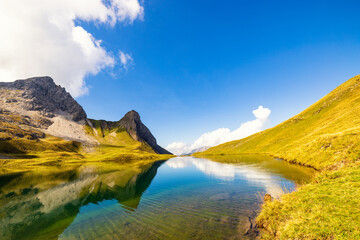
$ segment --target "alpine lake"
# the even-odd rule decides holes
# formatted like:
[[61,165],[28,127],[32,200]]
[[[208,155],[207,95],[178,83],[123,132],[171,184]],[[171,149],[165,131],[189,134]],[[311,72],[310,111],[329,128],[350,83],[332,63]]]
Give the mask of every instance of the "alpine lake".
[[0,240],[13,239],[257,239],[262,232],[256,228],[255,219],[260,210],[265,192],[278,199],[282,194],[295,190],[298,185],[309,181],[314,174],[314,170],[262,155],[242,155],[240,156],[221,156],[209,158],[180,157],[172,158],[166,161],[144,162],[136,164],[122,165],[114,163],[91,163],[62,166],[60,167],[40,166],[30,170],[13,172],[5,171],[0,172]]

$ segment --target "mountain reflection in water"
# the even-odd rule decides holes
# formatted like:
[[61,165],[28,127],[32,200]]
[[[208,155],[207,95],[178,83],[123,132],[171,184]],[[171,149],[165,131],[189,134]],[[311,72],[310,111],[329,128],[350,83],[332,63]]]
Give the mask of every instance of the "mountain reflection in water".
[[56,239],[72,222],[78,213],[81,206],[91,203],[97,203],[104,200],[115,199],[120,203],[122,207],[131,211],[138,206],[142,194],[150,184],[156,174],[158,167],[165,161],[159,161],[138,166],[131,166],[126,168],[116,165],[86,165],[65,170],[53,169],[10,174],[0,176],[0,239]]
[[257,235],[257,230],[251,231],[251,225],[260,208],[261,200],[258,194],[269,193],[277,197],[285,192],[294,190],[297,184],[311,180],[313,170],[274,159],[267,156],[219,156],[208,158],[178,157],[165,161],[151,162],[135,165],[121,165],[110,163],[85,164],[81,166],[43,167],[28,172],[1,174],[0,179],[0,239],[160,239],[254,239]]

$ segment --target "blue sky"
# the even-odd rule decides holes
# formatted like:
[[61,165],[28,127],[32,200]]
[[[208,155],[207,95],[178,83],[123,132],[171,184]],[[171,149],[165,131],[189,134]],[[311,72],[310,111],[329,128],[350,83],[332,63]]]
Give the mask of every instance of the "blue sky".
[[113,120],[118,120],[128,111],[133,109],[139,112],[143,121],[149,128],[162,146],[178,141],[191,143],[205,132],[225,127],[236,130],[241,123],[254,119],[252,111],[261,105],[272,110],[267,127],[273,126],[300,112],[343,82],[359,73],[360,59],[360,21],[358,17],[360,5],[357,1],[258,1],[243,0],[205,1],[183,0],[179,1],[145,0],[143,4],[144,10],[143,20],[136,19],[132,24],[118,23],[114,27],[88,22],[76,22],[97,39],[102,39],[101,45],[108,51],[117,54],[119,50],[130,54],[133,59],[133,65],[126,70],[118,66],[104,69],[96,75],[86,77],[89,93],[77,99],[91,118]]

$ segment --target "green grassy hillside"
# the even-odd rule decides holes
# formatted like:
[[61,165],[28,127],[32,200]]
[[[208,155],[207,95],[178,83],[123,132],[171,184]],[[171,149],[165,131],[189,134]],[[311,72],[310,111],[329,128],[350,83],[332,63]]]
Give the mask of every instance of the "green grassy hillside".
[[[173,155],[161,154],[157,154],[150,146],[145,143],[134,140],[125,130],[120,128],[108,129],[105,131],[98,126],[92,128],[88,125],[85,126],[85,132],[90,136],[97,140],[99,144],[85,144],[75,141],[70,141],[60,138],[44,134],[40,131],[34,129],[28,128],[17,121],[9,121],[5,122],[0,120],[0,167],[10,171],[14,169],[31,169],[35,166],[42,165],[60,165],[77,162],[112,162],[123,163],[138,162],[142,160],[159,160],[171,158]],[[12,115],[13,119],[16,116]]]
[[360,239],[360,163],[355,163],[338,168],[335,170],[327,170],[323,171],[316,176],[311,183],[303,185],[294,192],[284,195],[279,199],[264,203],[260,214],[257,218],[257,224],[269,231],[262,239],[350,239]]
[[60,158],[62,152],[69,154],[76,153],[77,156],[81,148],[81,143],[74,141],[67,141],[63,139],[47,135],[35,128],[30,127],[30,124],[28,119],[22,116],[6,111],[0,111],[0,153],[4,158],[7,156],[25,158],[37,158],[33,153],[45,155],[43,154],[49,152],[59,153]]
[[172,155],[160,155],[155,152],[147,143],[137,141],[132,138],[127,132],[125,128],[117,127],[108,127],[104,128],[100,126],[100,120],[93,120],[94,124],[93,128],[86,124],[86,132],[90,135],[94,137],[100,144],[94,147],[95,151],[89,152],[86,156],[93,161],[112,161],[125,162],[129,161],[133,159],[165,159],[170,157]]
[[359,159],[360,153],[360,76],[356,76],[343,84],[301,113],[277,126],[243,139],[230,142],[211,148],[204,152],[196,155],[219,154],[263,153],[266,153],[302,164],[311,166],[317,169],[321,169],[346,162],[353,162]]
[[266,153],[293,162],[314,167],[320,170],[312,182],[299,187],[295,192],[283,195],[280,199],[265,202],[257,219],[258,225],[268,230],[268,234],[264,235],[263,239],[360,239],[360,160],[360,76],[356,76],[343,84],[301,113],[277,126],[240,140],[230,142],[211,148],[204,152],[194,155],[224,155],[250,153]]

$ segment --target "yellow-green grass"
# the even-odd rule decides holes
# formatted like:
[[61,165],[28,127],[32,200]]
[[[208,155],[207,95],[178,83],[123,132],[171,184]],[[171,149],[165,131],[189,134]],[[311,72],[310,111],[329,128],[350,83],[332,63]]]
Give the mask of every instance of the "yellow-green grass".
[[127,164],[134,164],[151,161],[164,160],[171,158],[174,155],[168,155],[154,154],[143,152],[131,152],[119,151],[118,149],[114,148],[101,147],[101,151],[96,150],[90,154],[73,152],[60,152],[51,150],[40,152],[29,152],[25,154],[9,154],[5,155],[6,159],[0,159],[0,174],[5,173],[32,170],[37,167],[44,167],[48,166],[61,168],[67,165],[90,163],[106,163]]
[[87,133],[95,137],[100,144],[94,147],[95,151],[86,154],[87,159],[93,161],[105,161],[128,162],[133,160],[150,159],[156,160],[167,159],[173,156],[171,155],[161,154],[156,154],[155,152],[148,144],[134,140],[126,131],[125,129],[110,129],[102,130],[99,125],[92,129],[87,124],[86,129]]
[[[10,121],[12,122],[7,122],[5,121],[0,118],[0,140],[2,141],[14,138],[18,138],[33,139],[37,137],[42,137],[44,134],[42,132],[35,130],[31,130],[22,128],[19,126],[21,123],[17,121],[13,120],[11,117]],[[0,117],[4,116],[0,114]],[[8,119],[6,119],[6,120],[10,120]],[[16,115],[11,115],[14,116]]]
[[174,156],[156,154],[151,147],[144,143],[133,140],[126,131],[117,131],[104,137],[96,137],[100,144],[96,145],[84,145],[75,141],[68,141],[57,137],[49,136],[35,140],[31,140],[24,138],[12,137],[11,140],[4,141],[0,141],[0,152],[4,159],[0,159],[0,166],[3,171],[8,171],[32,169],[35,166],[39,165],[60,166],[71,163],[98,162],[107,162],[128,163],[153,160],[163,160]]
[[262,210],[257,219],[259,225],[268,230],[269,234],[262,237],[272,239],[360,239],[360,162],[360,76],[356,76],[343,84],[301,113],[277,126],[240,140],[230,142],[211,148],[204,152],[195,154],[199,156],[204,155],[220,155],[264,153],[292,162],[310,166],[320,171],[311,183],[302,186],[295,192],[285,195],[280,199],[264,203]]
[[194,154],[197,155],[230,154],[255,153],[267,153],[284,159],[302,164],[311,166],[317,169],[322,169],[341,162],[352,162],[357,161],[360,157],[360,77],[356,76],[343,84],[301,113],[277,126],[253,135],[247,138],[226,143],[220,145],[209,149],[202,153]]
[[298,190],[292,193],[283,195],[280,200],[265,203],[260,214],[257,218],[258,225],[268,230],[268,233],[263,236],[263,239],[360,239],[360,165],[357,163],[342,168],[338,170],[327,170],[322,172],[315,177],[312,183],[301,186]]

